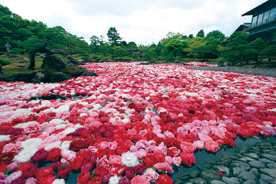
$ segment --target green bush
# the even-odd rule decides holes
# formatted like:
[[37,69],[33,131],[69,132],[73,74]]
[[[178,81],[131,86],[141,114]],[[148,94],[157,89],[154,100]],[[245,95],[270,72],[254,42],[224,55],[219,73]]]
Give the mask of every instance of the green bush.
[[25,53],[25,50],[20,48],[14,48],[8,53],[13,54],[20,54]]
[[212,61],[214,63],[221,63],[221,64],[225,62],[226,62],[224,58],[222,57],[220,57]]
[[4,58],[0,57],[0,63],[2,66],[11,64],[12,63],[8,60]]

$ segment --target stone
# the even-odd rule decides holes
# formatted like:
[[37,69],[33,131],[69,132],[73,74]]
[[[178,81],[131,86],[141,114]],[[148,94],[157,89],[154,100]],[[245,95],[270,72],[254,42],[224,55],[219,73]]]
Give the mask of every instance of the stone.
[[183,182],[181,180],[177,179],[172,183],[175,184],[183,184]]
[[264,174],[260,174],[260,179],[267,182],[271,182],[275,181],[275,178],[272,177]]
[[243,155],[246,156],[256,159],[259,159],[259,156],[255,153],[248,153],[246,154]]
[[239,175],[241,173],[242,169],[239,167],[234,167],[233,170],[233,174],[235,175]]
[[265,168],[265,164],[263,162],[259,161],[252,161],[248,163],[251,167],[260,168]]
[[271,168],[276,168],[276,163],[271,163],[266,165],[268,166],[266,167]]
[[84,71],[81,75],[82,76],[98,76],[95,72],[91,71],[86,71],[88,70]]
[[185,172],[181,172],[179,175],[179,177],[183,180],[188,180],[189,178],[189,173]]
[[240,182],[238,178],[233,177],[229,178],[227,177],[223,177],[222,180],[228,184],[240,184]]
[[202,166],[198,166],[196,165],[197,168],[201,171],[207,170]]
[[276,163],[268,159],[263,158],[258,160],[266,164],[271,164]]
[[243,183],[244,184],[257,184],[256,181],[252,180],[248,180]]
[[211,184],[226,184],[226,183],[218,180],[215,180],[211,181]]
[[221,179],[221,175],[217,172],[214,170],[205,170],[207,171],[203,171],[201,174],[201,177],[205,179],[209,182],[213,180],[219,180]]
[[269,175],[274,178],[276,178],[276,169],[264,168],[265,169],[260,169],[261,172]]
[[259,177],[259,173],[260,174],[258,169],[257,168],[253,168],[249,171],[253,173],[255,173],[253,174],[257,177]]
[[259,148],[263,149],[261,150],[268,149],[272,149],[272,144],[268,142],[262,142],[258,144]]
[[71,79],[73,77],[71,75],[63,73],[64,72],[58,72],[55,77],[57,79],[54,81],[60,82]]
[[223,172],[223,174],[229,175],[230,173],[230,169],[223,165],[213,165],[212,167],[217,170]]
[[32,79],[33,82],[38,83],[43,82],[45,78],[45,74],[41,72],[37,72],[33,78]]
[[195,170],[196,171],[191,171],[189,176],[192,178],[195,178],[201,174],[199,172]]
[[51,56],[46,56],[43,60],[43,62],[41,66],[41,69],[46,68],[50,68],[58,70],[64,69],[66,66],[64,62],[59,58],[55,56],[49,55]]
[[232,158],[230,156],[224,155],[222,156],[218,159],[220,163],[221,164],[227,166],[232,162]]
[[13,64],[6,65],[2,67],[7,69],[9,68],[10,69],[22,68],[26,68],[26,65],[15,63],[11,63]]
[[196,178],[189,180],[194,184],[207,184],[207,181],[205,179],[198,177],[200,178]]
[[241,167],[239,168],[246,170],[247,171],[251,169],[251,167],[246,163],[238,161],[233,161],[230,165],[231,168],[237,167]]
[[276,156],[275,155],[267,154],[262,154],[262,156],[270,160],[275,161],[276,161]]
[[258,180],[258,184],[266,184],[268,183],[260,179]]
[[255,180],[256,178],[255,174],[253,172],[249,172],[244,170],[242,170],[239,175],[238,177],[245,180]]

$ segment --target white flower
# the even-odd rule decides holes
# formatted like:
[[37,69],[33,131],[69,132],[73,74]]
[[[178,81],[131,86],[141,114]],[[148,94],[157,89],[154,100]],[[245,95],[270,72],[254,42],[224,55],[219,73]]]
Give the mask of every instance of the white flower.
[[21,162],[22,163],[24,163],[30,161],[30,158],[39,150],[36,148],[26,148],[28,149],[24,149],[18,153],[19,154],[15,156],[14,159],[15,160],[17,160]]
[[28,148],[34,148],[42,143],[42,140],[38,138],[31,138],[29,139],[25,140],[27,141],[22,142],[21,146],[25,149]]
[[75,130],[79,128],[83,128],[83,126],[79,124],[76,124],[74,127]]
[[57,148],[61,145],[61,141],[56,141],[52,143],[51,143],[45,147],[46,152],[47,151],[50,151],[55,148]]
[[110,177],[109,182],[109,184],[118,184],[120,180],[120,177],[119,177],[116,175],[112,177]]
[[0,142],[9,141],[10,139],[10,135],[0,135]]
[[75,132],[75,128],[68,128],[63,131],[64,132],[67,134],[69,134]]
[[60,147],[62,150],[68,150],[70,146],[71,141],[63,141],[63,142]]
[[100,104],[97,104],[93,106],[93,109],[98,110],[102,107]]
[[63,179],[55,179],[53,183],[51,184],[65,184],[65,180]]
[[31,121],[26,123],[21,123],[14,126],[14,128],[23,128],[24,129],[29,126],[32,126],[39,123],[35,121]]
[[122,164],[127,166],[129,167],[133,167],[137,165],[138,163],[139,165],[139,160],[132,152],[128,151],[127,153],[122,154]]

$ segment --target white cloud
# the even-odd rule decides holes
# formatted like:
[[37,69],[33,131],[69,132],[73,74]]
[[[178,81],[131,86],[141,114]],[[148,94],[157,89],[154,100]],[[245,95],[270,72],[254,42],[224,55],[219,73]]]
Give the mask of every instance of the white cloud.
[[199,30],[204,29],[205,34],[213,30],[219,30],[228,36],[241,24],[245,22],[250,22],[250,17],[241,17],[242,14],[260,4],[264,2],[265,0],[207,0],[195,0],[191,1],[185,0],[174,0],[170,1],[166,0],[131,0],[81,0],[77,1],[73,0],[50,0],[46,1],[36,0],[0,0],[0,4],[8,7],[12,12],[16,13],[26,19],[40,21],[44,22],[48,27],[61,26],[72,34],[84,37],[86,41],[93,35],[99,36],[102,35],[106,37],[106,33],[110,27],[115,27],[126,42],[134,41],[138,44],[150,44],[153,42],[157,43],[160,40],[169,32],[179,32],[185,35],[196,34]]

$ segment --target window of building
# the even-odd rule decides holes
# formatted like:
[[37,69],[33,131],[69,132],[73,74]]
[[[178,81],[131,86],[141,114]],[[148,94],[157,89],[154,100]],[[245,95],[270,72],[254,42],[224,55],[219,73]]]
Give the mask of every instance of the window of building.
[[258,17],[257,25],[263,24],[262,23],[264,14],[260,14]]
[[256,26],[257,24],[257,22],[258,16],[254,16],[256,17],[253,17],[252,22],[252,27]]
[[265,11],[263,19],[263,23],[265,23],[269,21],[270,10],[266,12]]
[[272,9],[271,8],[270,18],[269,16],[269,21],[275,20],[276,18],[276,7]]

